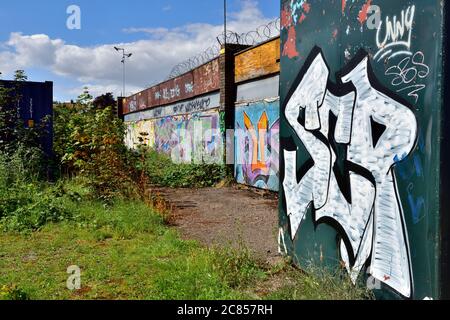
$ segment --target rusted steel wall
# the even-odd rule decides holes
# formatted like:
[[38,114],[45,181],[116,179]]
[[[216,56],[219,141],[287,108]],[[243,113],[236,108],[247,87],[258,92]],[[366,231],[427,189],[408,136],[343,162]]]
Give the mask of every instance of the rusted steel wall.
[[253,47],[235,55],[235,82],[237,83],[254,79],[273,74],[278,73],[280,69],[280,38],[276,38],[255,47]]
[[181,76],[159,84],[125,99],[123,106],[123,113],[125,114],[159,106],[170,104],[179,101],[184,100],[207,93],[218,90],[220,85],[219,66],[218,58],[210,62],[199,67]]

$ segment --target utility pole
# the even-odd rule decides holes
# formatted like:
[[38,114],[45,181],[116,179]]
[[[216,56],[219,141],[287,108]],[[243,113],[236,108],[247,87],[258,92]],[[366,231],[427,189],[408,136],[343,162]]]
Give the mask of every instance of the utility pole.
[[227,0],[224,0],[224,43],[226,46],[227,42]]
[[122,58],[121,62],[123,65],[123,86],[122,97],[126,97],[126,59],[131,57],[132,55],[132,53],[126,53],[124,48],[114,47],[115,50],[119,52],[122,51]]

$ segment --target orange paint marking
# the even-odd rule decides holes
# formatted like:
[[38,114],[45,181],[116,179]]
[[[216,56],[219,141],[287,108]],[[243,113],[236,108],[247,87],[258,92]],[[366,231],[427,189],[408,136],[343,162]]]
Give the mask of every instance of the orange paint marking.
[[358,20],[361,24],[363,24],[367,21],[368,15],[368,11],[371,5],[372,1],[373,0],[367,0],[367,1],[363,6],[360,12],[359,11]]

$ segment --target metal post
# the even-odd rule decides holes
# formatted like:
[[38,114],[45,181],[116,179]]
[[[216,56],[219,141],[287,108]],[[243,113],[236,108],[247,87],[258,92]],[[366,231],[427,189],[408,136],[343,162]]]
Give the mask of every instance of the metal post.
[[123,88],[122,97],[126,97],[126,59],[131,57],[132,55],[132,53],[125,53],[125,49],[123,48],[114,47],[115,50],[119,52],[122,51],[122,58],[121,62],[123,65]]
[[224,0],[224,43],[226,46],[227,40],[227,0]]
[[126,69],[125,62],[125,52],[123,49],[123,95],[125,98],[126,94],[126,71],[125,67]]

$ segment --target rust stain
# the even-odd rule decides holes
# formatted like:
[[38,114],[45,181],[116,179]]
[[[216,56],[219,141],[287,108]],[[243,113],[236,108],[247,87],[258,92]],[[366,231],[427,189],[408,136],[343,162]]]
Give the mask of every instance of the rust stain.
[[219,89],[220,85],[219,62],[217,58],[212,61],[176,78],[166,81],[138,93],[123,100],[123,115],[134,111],[147,109],[191,98],[195,96],[205,94]]

